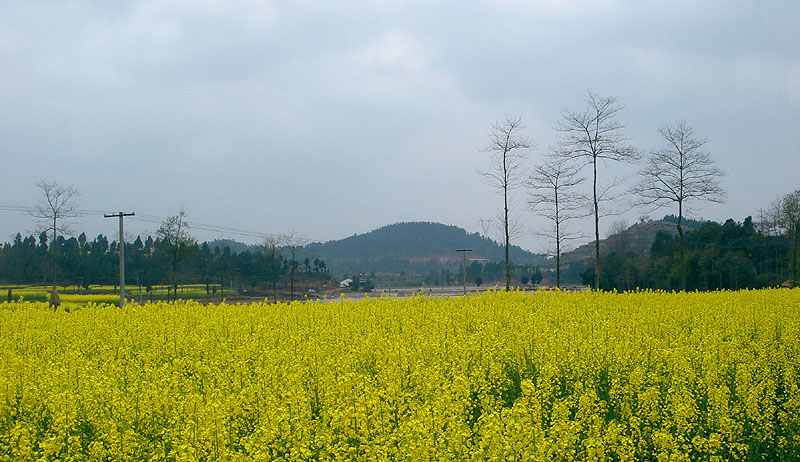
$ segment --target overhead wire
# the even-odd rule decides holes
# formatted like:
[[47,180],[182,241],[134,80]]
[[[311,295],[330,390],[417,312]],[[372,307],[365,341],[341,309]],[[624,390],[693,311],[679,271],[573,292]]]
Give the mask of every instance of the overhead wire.
[[5,211],[12,211],[29,212],[33,212],[35,208],[26,206],[2,205],[0,205],[0,210]]
[[[217,233],[259,238],[262,239],[276,238],[275,234],[266,233],[205,223],[190,221],[185,221],[189,228]],[[129,218],[147,223],[160,224],[168,218],[160,216],[140,213],[137,213]],[[15,205],[0,205],[0,211],[20,212],[30,214],[36,210],[35,207]],[[108,213],[108,211],[89,209],[80,209],[74,211],[80,216],[102,216]]]

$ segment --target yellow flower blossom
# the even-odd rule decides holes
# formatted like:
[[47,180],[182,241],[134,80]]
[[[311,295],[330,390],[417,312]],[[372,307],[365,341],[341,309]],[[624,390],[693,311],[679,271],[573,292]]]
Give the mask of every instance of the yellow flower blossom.
[[99,300],[71,312],[49,310],[46,303],[23,301],[0,304],[0,461],[77,460],[257,461],[416,460],[598,461],[793,460],[800,458],[800,289],[677,294],[646,290],[632,293],[492,292],[450,299],[416,296],[404,299],[376,297],[361,301],[200,305],[194,302],[130,304],[123,310]]

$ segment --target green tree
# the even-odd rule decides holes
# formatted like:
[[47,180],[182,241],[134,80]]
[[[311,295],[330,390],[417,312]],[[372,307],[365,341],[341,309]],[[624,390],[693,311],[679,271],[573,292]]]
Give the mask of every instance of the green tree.
[[467,275],[467,280],[475,280],[481,276],[483,271],[483,265],[479,262],[473,260],[467,267],[466,271]]

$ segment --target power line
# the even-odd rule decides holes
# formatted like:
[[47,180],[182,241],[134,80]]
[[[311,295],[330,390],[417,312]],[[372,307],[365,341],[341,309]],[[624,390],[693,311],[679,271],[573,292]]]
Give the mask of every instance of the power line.
[[[229,227],[204,223],[199,222],[185,221],[191,228],[208,231],[233,234],[261,238],[269,238],[276,236],[272,234]],[[167,218],[148,214],[138,214],[136,218],[148,222],[161,223]]]
[[22,206],[4,205],[0,205],[0,210],[5,211],[17,211],[29,213],[34,211],[33,207]]
[[[260,232],[198,222],[186,221],[190,228],[205,231],[264,239],[273,238],[278,237],[274,234]],[[168,217],[146,214],[137,214],[134,218],[135,220],[154,224],[161,224]],[[35,207],[15,205],[0,205],[0,211],[20,212],[28,214],[35,211]],[[75,211],[81,216],[106,216],[108,211],[88,209],[80,209]],[[116,213],[110,216],[118,216]]]

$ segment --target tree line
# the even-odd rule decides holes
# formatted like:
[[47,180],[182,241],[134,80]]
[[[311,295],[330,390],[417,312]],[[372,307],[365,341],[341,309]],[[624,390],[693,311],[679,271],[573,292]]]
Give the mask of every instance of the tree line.
[[[788,232],[775,227],[769,220],[754,221],[750,216],[740,222],[729,219],[722,224],[710,221],[703,224],[698,229],[685,233],[683,251],[680,245],[680,235],[662,230],[658,231],[649,251],[644,253],[631,250],[625,232],[609,237],[611,247],[601,257],[604,270],[600,280],[600,289],[632,290],[642,288],[673,290],[683,288],[702,291],[725,289],[731,290],[796,285],[796,231]],[[594,268],[590,267],[581,276],[584,284],[591,284],[595,280]],[[800,190],[790,194],[800,197]]]
[[[464,269],[467,283],[474,284],[479,287],[483,284],[504,280],[506,269],[504,262],[490,261],[483,262],[473,261]],[[423,284],[436,286],[440,285],[463,284],[462,267],[455,268],[443,267],[430,270],[423,278]],[[522,287],[538,285],[542,280],[544,276],[538,266],[530,264],[511,264],[508,269],[511,276]]]
[[[295,297],[295,284],[301,281],[305,284],[321,284],[330,279],[326,263],[318,258],[301,257],[296,248],[293,254],[287,247],[279,244],[256,251],[231,251],[229,246],[213,247],[206,243],[198,243],[185,233],[175,234],[162,234],[162,236],[137,237],[133,242],[125,242],[126,284],[142,286],[148,294],[154,286],[171,286],[171,298],[177,297],[179,284],[204,284],[209,295],[224,297],[226,289],[234,288],[239,293],[247,292],[254,295],[270,295],[275,298],[288,291],[290,299]],[[88,291],[93,285],[117,285],[119,281],[119,243],[101,234],[90,240],[83,232],[77,237],[65,237],[59,234],[53,244],[48,233],[43,231],[39,236],[17,234],[12,242],[0,246],[0,280],[10,284],[52,283],[53,263],[57,264],[58,286],[76,286]],[[178,225],[173,217],[162,225]],[[54,253],[58,255],[57,261],[52,258]]]

